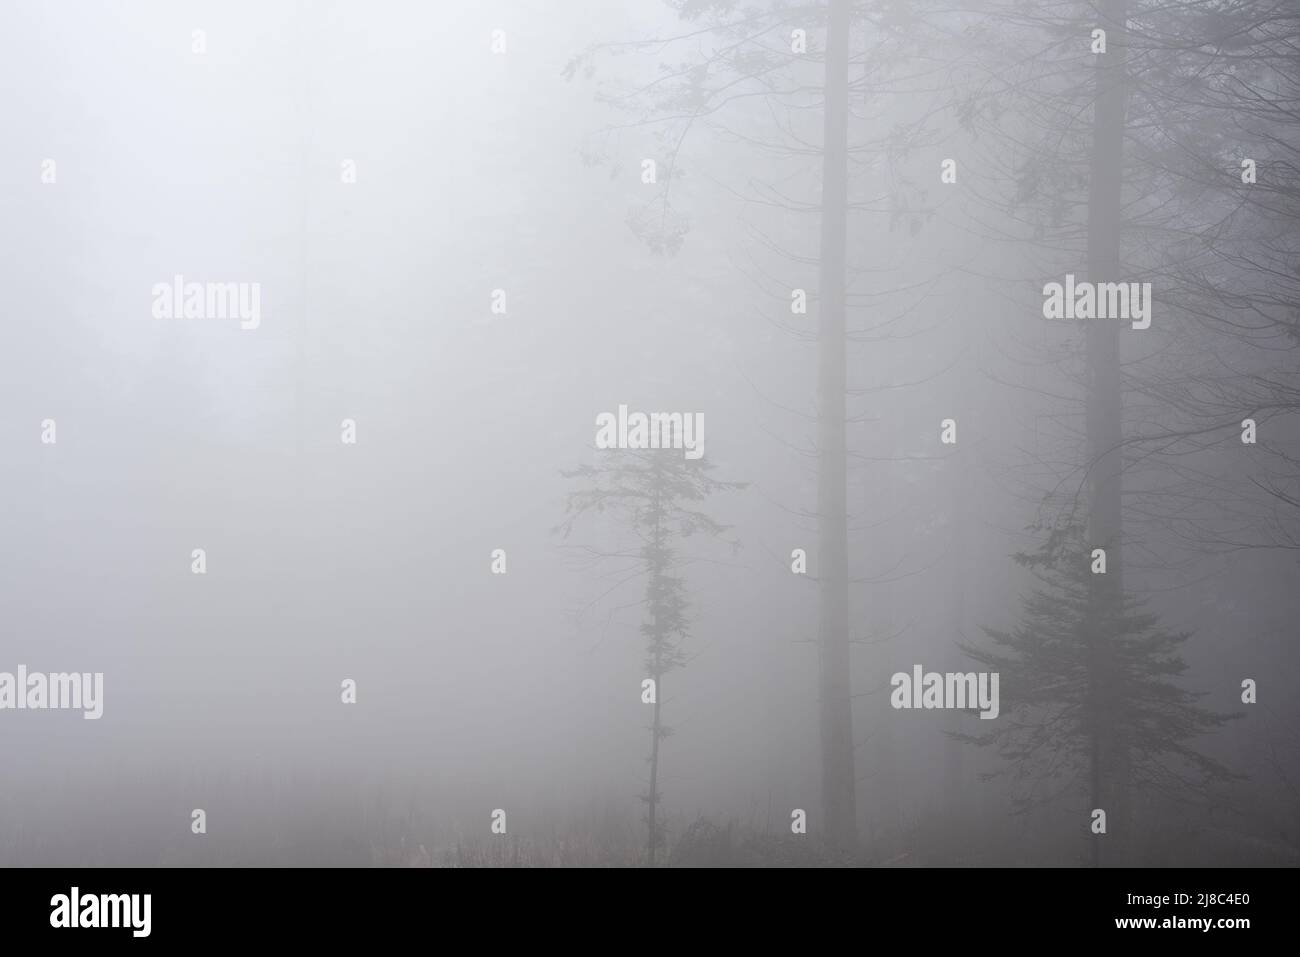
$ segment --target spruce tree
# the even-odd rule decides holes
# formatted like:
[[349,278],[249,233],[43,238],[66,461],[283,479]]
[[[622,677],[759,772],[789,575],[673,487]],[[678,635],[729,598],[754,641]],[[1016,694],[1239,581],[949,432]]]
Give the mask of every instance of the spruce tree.
[[[1086,795],[1090,807],[1110,811],[1114,802],[1132,793],[1183,801],[1204,795],[1210,785],[1237,777],[1226,766],[1197,750],[1196,739],[1241,715],[1216,713],[1199,703],[1204,694],[1185,689],[1177,680],[1187,669],[1181,652],[1191,633],[1169,631],[1130,593],[1099,602],[1097,595],[1107,575],[1094,572],[1094,557],[1078,525],[1054,530],[1041,553],[1017,556],[1016,561],[1034,570],[1039,583],[1023,600],[1021,621],[1011,630],[983,629],[991,645],[961,645],[969,656],[1000,676],[1001,716],[982,734],[959,736],[968,741],[994,748],[1007,763],[1003,770],[1016,785],[1015,809],[1020,812],[1062,797]],[[1101,864],[1101,842],[1093,841],[1093,864]]]

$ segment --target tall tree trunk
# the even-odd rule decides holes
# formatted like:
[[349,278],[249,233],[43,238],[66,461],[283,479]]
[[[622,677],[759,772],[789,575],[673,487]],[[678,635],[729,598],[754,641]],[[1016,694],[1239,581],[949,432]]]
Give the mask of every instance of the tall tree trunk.
[[[1123,844],[1126,814],[1124,781],[1126,759],[1112,725],[1114,710],[1107,705],[1110,636],[1104,624],[1115,621],[1122,599],[1122,516],[1121,512],[1122,432],[1122,405],[1119,337],[1122,323],[1115,318],[1086,320],[1087,384],[1086,431],[1089,469],[1088,494],[1088,527],[1090,547],[1106,549],[1107,573],[1092,576],[1093,587],[1090,634],[1090,719],[1093,727],[1092,772],[1093,807],[1106,810],[1108,835],[1093,838],[1093,863],[1100,866],[1102,841],[1112,848]],[[1126,100],[1127,0],[1101,0],[1099,26],[1106,31],[1107,51],[1098,56],[1088,207],[1088,279],[1095,283],[1124,281],[1121,271],[1121,221]]]
[[848,48],[851,0],[828,0],[824,95],[824,126],[820,253],[818,402],[819,410],[819,480],[818,485],[820,613],[820,724],[824,826],[828,843],[847,849],[856,843],[856,810],[848,610],[845,306],[847,215]]

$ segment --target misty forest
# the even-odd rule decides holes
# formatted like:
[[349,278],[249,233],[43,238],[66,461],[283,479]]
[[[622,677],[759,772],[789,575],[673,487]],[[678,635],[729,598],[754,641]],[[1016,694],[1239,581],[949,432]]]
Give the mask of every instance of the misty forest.
[[372,4],[342,0],[277,0],[256,4],[11,5],[0,38],[5,97],[0,199],[6,294],[0,329],[0,612],[0,865],[667,866],[1277,866],[1300,864],[1300,203],[1300,6],[1293,0],[595,0]]

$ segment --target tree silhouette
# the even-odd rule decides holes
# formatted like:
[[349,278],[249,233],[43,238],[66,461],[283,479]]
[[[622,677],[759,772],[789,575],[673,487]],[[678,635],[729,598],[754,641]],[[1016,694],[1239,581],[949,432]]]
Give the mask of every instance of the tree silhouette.
[[[853,585],[868,580],[854,575],[850,551],[851,505],[849,428],[868,417],[860,407],[879,381],[857,388],[849,376],[857,364],[849,346],[873,346],[898,334],[899,314],[881,307],[884,290],[859,288],[881,270],[882,249],[897,245],[896,237],[866,234],[861,224],[875,220],[915,235],[926,218],[905,175],[898,175],[907,146],[918,141],[918,125],[892,116],[902,106],[883,97],[909,72],[909,56],[923,56],[928,35],[916,13],[923,0],[765,0],[743,5],[730,0],[665,0],[681,26],[656,37],[592,46],[567,63],[566,76],[594,76],[598,62],[639,53],[654,57],[654,73],[622,90],[603,87],[600,99],[629,117],[609,131],[618,140],[631,129],[654,137],[663,166],[650,200],[629,215],[628,226],[654,254],[672,255],[682,248],[690,231],[682,194],[690,140],[710,138],[728,155],[737,148],[762,165],[745,178],[711,177],[721,192],[743,197],[752,207],[775,215],[779,223],[748,224],[757,252],[746,271],[766,307],[758,314],[794,340],[815,347],[815,382],[805,410],[794,410],[807,426],[817,477],[815,506],[800,505],[816,522],[818,613],[818,697],[823,818],[828,841],[845,849],[858,842],[853,699]],[[791,319],[790,294],[795,287],[809,289],[809,320]],[[583,153],[587,162],[621,165],[594,147]],[[871,174],[877,163],[890,168],[884,187]],[[918,283],[908,293],[891,292],[915,301],[926,284]],[[795,33],[805,34],[803,47],[792,43]],[[775,409],[783,405],[759,393]],[[883,740],[889,728],[876,727]]]
[[[1053,531],[1054,560],[1045,552],[1017,556],[1017,562],[1035,569],[1041,584],[1023,599],[1023,618],[1013,630],[983,629],[993,646],[961,645],[969,656],[1000,675],[1002,715],[986,733],[958,737],[994,749],[1008,762],[1005,771],[1021,789],[1015,801],[1018,812],[1081,790],[1094,808],[1110,810],[1130,793],[1151,792],[1182,802],[1214,783],[1231,780],[1237,775],[1194,748],[1194,740],[1241,715],[1213,713],[1198,703],[1201,694],[1185,690],[1175,680],[1187,670],[1180,651],[1191,634],[1164,630],[1138,599],[1123,593],[1116,602],[1096,600],[1097,580],[1107,576],[1092,572],[1091,550],[1079,525]],[[1100,841],[1093,841],[1093,864],[1101,864]]]
[[662,717],[663,678],[687,662],[682,645],[690,635],[686,586],[681,570],[692,558],[681,550],[685,539],[701,535],[716,539],[724,538],[730,527],[716,522],[697,505],[716,492],[742,489],[745,483],[718,481],[709,474],[713,466],[702,460],[686,460],[678,450],[603,450],[598,465],[582,466],[561,474],[584,484],[568,496],[565,520],[555,529],[567,541],[580,519],[605,512],[632,538],[628,547],[610,550],[585,549],[594,562],[623,562],[624,582],[639,579],[645,583],[641,603],[646,616],[639,630],[645,643],[645,668],[654,685],[649,786],[642,799],[647,805],[647,858],[652,866],[664,836],[658,812],[662,798],[658,786],[661,742],[673,732]]

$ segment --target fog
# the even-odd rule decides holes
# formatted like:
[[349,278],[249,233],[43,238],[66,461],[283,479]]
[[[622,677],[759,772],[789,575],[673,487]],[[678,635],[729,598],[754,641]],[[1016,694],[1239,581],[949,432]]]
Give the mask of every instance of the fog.
[[[686,3],[644,0],[266,3],[6,4],[0,38],[4,147],[0,152],[0,248],[6,265],[0,335],[0,672],[103,673],[102,717],[44,707],[0,708],[0,865],[890,864],[894,866],[1297,863],[1297,500],[1297,76],[1284,51],[1300,36],[1300,16],[1263,0],[1217,3],[1175,25],[1133,0],[1123,151],[1105,168],[1104,82],[1090,25],[1124,23],[1115,4],[975,2]],[[1060,545],[1080,522],[1111,563],[1087,607],[1111,622],[1124,592],[1182,641],[1112,668],[1093,629],[1084,703],[1058,712],[1044,675],[971,657],[1019,626],[1043,566],[1023,558]],[[570,498],[634,452],[599,447],[598,418],[621,408],[702,418],[702,461],[662,448],[640,458],[737,484],[689,504],[727,529],[695,528],[659,566],[615,500],[576,514]],[[1047,319],[1044,286],[1067,276],[1153,283],[1151,328],[1114,318]],[[1001,671],[1001,714],[897,707],[892,675]],[[258,314],[186,316],[158,305],[173,284],[258,284]],[[1043,727],[1034,762],[956,736]],[[1273,102],[1186,79],[1208,62]],[[826,63],[839,15],[850,24],[841,86]],[[1104,189],[1115,181],[1115,276],[1106,271]],[[682,628],[647,588],[680,581]],[[829,145],[835,97],[844,97],[845,151]],[[1105,774],[1074,759],[1102,738]],[[653,658],[668,629],[679,662]],[[847,220],[836,273],[835,210]],[[1258,182],[1240,177],[1242,156],[1258,160]],[[846,199],[830,201],[838,157]]]

